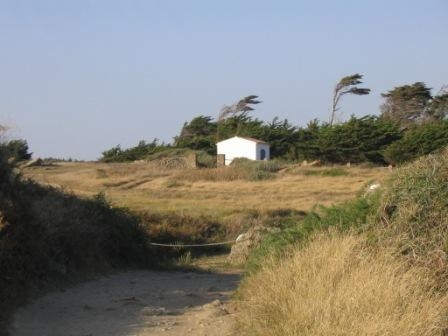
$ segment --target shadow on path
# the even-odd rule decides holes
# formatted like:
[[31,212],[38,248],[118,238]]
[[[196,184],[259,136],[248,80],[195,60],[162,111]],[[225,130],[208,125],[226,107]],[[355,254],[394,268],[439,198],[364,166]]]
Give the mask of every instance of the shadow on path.
[[[104,336],[157,335],[162,331],[166,335],[192,331],[191,322],[186,320],[193,318],[193,312],[203,310],[207,303],[225,302],[237,287],[240,279],[240,274],[148,271],[130,271],[101,278],[97,280],[81,284],[68,290],[50,293],[17,310],[12,323],[11,336]],[[193,321],[197,326],[203,322]],[[179,330],[175,333],[176,325]]]

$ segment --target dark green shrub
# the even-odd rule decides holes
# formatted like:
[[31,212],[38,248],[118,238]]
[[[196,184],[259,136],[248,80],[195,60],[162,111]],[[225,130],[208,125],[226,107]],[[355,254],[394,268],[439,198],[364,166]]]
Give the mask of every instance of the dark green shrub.
[[320,206],[305,216],[304,220],[297,220],[289,222],[284,222],[290,225],[284,226],[280,232],[269,235],[261,242],[260,246],[252,251],[247,264],[247,268],[249,272],[255,272],[263,265],[265,257],[269,255],[281,256],[292,244],[304,244],[316,231],[332,228],[343,231],[360,228],[367,225],[369,217],[373,215],[377,208],[378,198],[375,194],[368,197],[360,197],[352,201],[347,202],[341,205],[329,207]]
[[140,141],[137,146],[128,148],[129,149],[123,149],[118,145],[110,149],[103,152],[100,161],[105,162],[129,162],[139,160],[144,160],[149,156],[153,154],[167,150],[171,148],[169,145],[159,144],[158,140],[154,139],[151,143],[147,143],[143,140]]
[[333,126],[325,125],[320,128],[318,138],[316,142],[319,152],[317,158],[325,162],[338,163],[353,162],[351,163],[372,162],[378,164],[384,164],[385,162],[382,152],[387,146],[401,138],[398,124],[380,119],[374,116],[367,116],[360,118],[353,117],[345,123],[338,124]]
[[[29,181],[23,181],[12,175],[0,181],[0,309],[25,293],[30,286],[39,286],[57,279],[68,279],[74,275],[102,272],[116,267],[145,266],[158,264],[158,251],[153,251],[146,246],[147,232],[141,227],[137,218],[126,210],[111,207],[101,194],[93,199],[82,199],[54,188],[44,187]],[[0,160],[0,175],[12,174]]]
[[415,126],[405,132],[403,138],[388,146],[384,151],[384,156],[389,163],[394,164],[398,164],[403,163],[433,152],[441,148],[448,146],[448,120],[438,122],[428,123]]
[[199,151],[198,153],[197,151],[197,163],[199,168],[215,168],[216,166],[216,156],[212,155],[209,154],[203,151]]
[[188,148],[194,150],[200,150],[212,155],[216,154],[216,147],[217,123],[212,121],[212,117],[200,115],[202,116],[196,117],[189,122],[184,123],[179,136],[175,137],[175,146],[179,148]]
[[6,151],[8,156],[14,159],[15,162],[25,161],[31,159],[32,154],[30,153],[29,152],[29,148],[26,140],[20,139],[16,140],[11,140],[4,144],[5,151]]

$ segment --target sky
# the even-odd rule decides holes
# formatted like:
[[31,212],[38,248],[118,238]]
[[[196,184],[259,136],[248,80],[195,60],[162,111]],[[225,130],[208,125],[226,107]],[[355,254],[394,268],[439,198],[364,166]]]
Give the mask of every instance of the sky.
[[98,159],[103,151],[117,145],[125,148],[136,145],[140,140],[172,142],[184,123],[199,115],[217,117],[221,108],[251,94],[258,95],[263,103],[256,106],[253,116],[268,122],[277,116],[297,126],[305,126],[311,119],[328,120],[333,87],[342,77],[356,73],[363,74],[364,87],[372,89],[369,96],[344,96],[338,118],[342,121],[353,115],[378,114],[382,99],[381,94],[395,87],[420,81],[425,82],[436,93],[448,80],[448,0],[377,0],[373,1],[331,0],[119,0],[0,0],[0,123],[10,127],[8,137],[26,139],[35,157],[52,157],[88,160]]

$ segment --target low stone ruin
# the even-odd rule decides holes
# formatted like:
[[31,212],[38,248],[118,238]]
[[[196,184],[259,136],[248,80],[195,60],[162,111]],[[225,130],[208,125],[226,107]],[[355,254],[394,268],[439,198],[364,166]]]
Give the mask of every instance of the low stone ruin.
[[266,235],[278,232],[280,231],[280,228],[268,227],[258,225],[251,228],[246,232],[238,236],[234,245],[232,246],[231,251],[227,259],[228,262],[234,265],[240,265],[246,262],[249,256],[251,250],[257,247],[261,242]]

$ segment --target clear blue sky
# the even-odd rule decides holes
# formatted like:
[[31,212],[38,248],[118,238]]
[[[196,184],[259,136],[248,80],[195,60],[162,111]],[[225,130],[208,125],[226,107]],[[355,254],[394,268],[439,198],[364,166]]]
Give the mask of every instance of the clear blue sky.
[[200,114],[216,116],[222,106],[250,94],[259,95],[263,103],[258,106],[253,115],[269,122],[276,116],[289,119],[293,124],[302,126],[312,119],[327,120],[333,85],[343,76],[355,73],[363,73],[365,86],[372,89],[371,96],[346,96],[342,102],[342,119],[351,115],[377,114],[382,100],[380,94],[396,86],[422,81],[436,91],[444,84],[448,84],[448,0],[377,0],[373,1],[229,0],[222,1],[202,0],[0,0],[0,122],[13,127],[10,136],[25,138],[36,156],[87,159],[99,159],[102,151],[118,144],[128,148],[142,139],[151,141],[155,137],[169,143],[185,122]]

